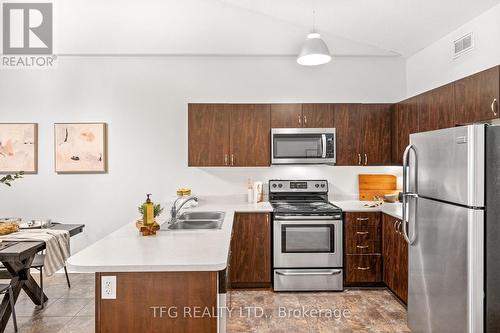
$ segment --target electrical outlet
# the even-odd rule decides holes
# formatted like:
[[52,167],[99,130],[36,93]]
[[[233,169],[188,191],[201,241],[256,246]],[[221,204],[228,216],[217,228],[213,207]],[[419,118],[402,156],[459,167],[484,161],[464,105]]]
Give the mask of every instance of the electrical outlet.
[[116,276],[102,276],[101,279],[101,299],[116,299]]

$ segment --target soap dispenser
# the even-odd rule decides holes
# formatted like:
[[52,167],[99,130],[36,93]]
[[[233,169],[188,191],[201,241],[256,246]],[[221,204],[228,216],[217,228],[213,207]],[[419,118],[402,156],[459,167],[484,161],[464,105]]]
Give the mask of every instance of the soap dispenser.
[[143,223],[145,226],[154,224],[154,204],[149,197],[153,194],[147,194],[147,198],[143,205]]

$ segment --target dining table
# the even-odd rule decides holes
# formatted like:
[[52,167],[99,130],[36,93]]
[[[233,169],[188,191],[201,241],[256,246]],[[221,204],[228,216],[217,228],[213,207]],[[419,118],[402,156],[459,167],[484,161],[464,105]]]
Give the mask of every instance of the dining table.
[[[0,261],[6,269],[0,271],[0,279],[10,279],[13,292],[14,302],[16,303],[22,289],[27,294],[34,304],[41,305],[45,303],[48,299],[46,295],[42,291],[40,287],[30,272],[31,265],[37,253],[45,249],[45,242],[41,241],[33,241],[4,241],[0,242]],[[0,332],[4,332],[6,326],[11,315],[11,309],[9,301],[9,295],[5,294],[0,305]],[[67,230],[71,237],[83,232],[84,224],[54,224],[46,229],[61,230]]]

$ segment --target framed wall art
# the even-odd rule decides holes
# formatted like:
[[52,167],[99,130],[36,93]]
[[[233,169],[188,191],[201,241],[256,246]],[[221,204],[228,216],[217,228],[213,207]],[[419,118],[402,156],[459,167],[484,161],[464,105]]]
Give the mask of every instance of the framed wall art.
[[24,173],[31,174],[37,173],[38,145],[38,125],[35,123],[0,123],[0,174],[5,174],[23,171]]
[[107,123],[57,123],[54,125],[55,149],[55,171],[58,173],[103,173],[107,172]]

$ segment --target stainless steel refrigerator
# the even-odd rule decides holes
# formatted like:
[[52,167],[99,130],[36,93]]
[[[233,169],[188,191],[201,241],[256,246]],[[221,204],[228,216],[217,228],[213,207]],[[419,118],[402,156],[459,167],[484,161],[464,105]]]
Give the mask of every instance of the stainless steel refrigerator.
[[409,245],[409,273],[408,324],[413,333],[500,332],[500,127],[482,124],[477,124],[415,134],[410,135],[410,145],[406,148],[403,160],[403,233]]

